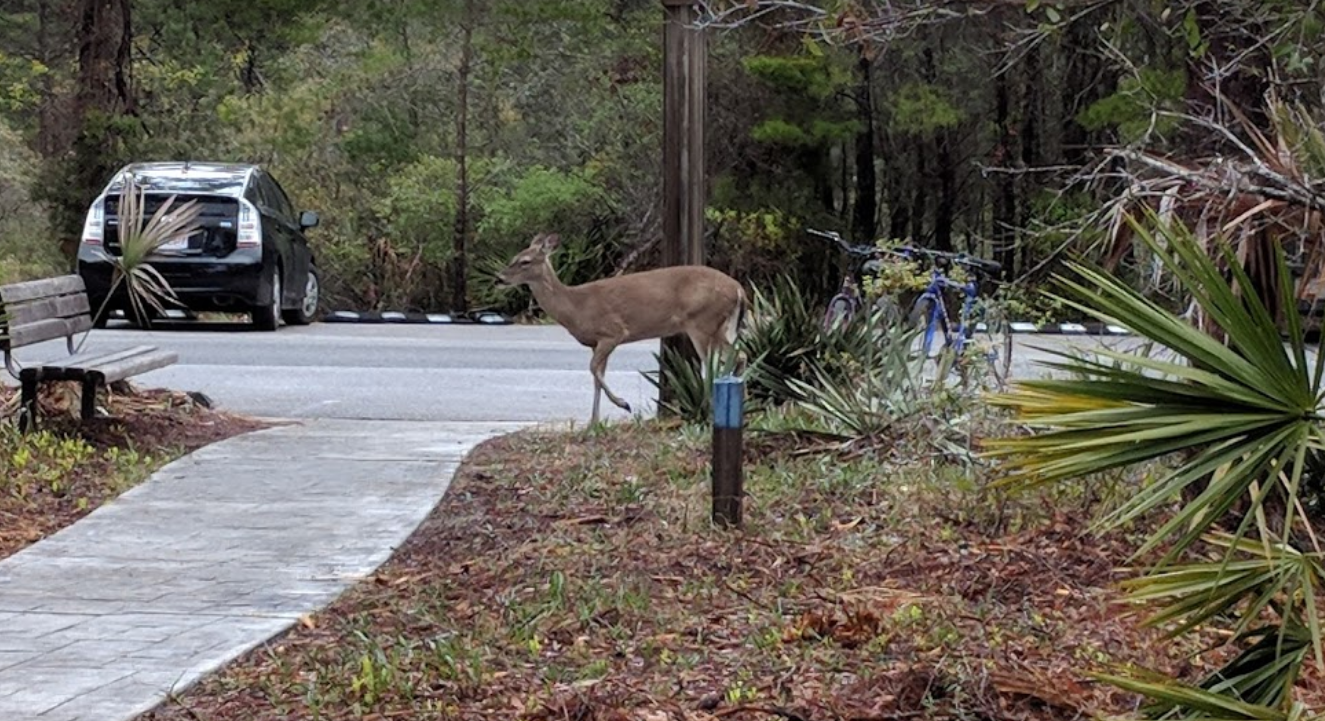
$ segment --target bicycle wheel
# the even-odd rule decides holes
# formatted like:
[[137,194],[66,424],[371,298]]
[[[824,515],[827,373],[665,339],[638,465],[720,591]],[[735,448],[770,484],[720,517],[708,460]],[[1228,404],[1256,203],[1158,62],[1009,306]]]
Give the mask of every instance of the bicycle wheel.
[[934,340],[941,330],[944,334],[943,341],[946,346],[946,328],[942,327],[943,323],[943,316],[942,309],[936,307],[937,299],[929,295],[923,295],[914,302],[909,318],[914,328],[923,328],[921,339],[921,349],[922,357],[929,358],[934,344]]
[[825,314],[823,322],[823,330],[829,330],[835,327],[840,327],[851,320],[855,312],[855,304],[851,298],[843,294],[838,294],[831,299]]
[[874,302],[872,312],[875,320],[883,329],[891,329],[902,323],[904,316],[901,307],[895,299],[889,296],[881,296]]
[[990,384],[994,389],[1001,391],[1005,389],[1010,379],[1013,349],[1014,343],[1010,324],[1003,314],[995,310],[986,310],[983,314],[984,318],[977,333],[979,344],[984,354],[987,365]]

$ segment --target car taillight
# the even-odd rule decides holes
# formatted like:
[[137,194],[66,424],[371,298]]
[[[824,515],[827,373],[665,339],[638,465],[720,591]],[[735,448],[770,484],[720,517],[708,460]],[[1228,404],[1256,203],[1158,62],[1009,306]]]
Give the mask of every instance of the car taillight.
[[104,198],[98,198],[91,206],[86,216],[82,237],[82,241],[84,245],[98,246],[102,245],[104,238]]
[[248,201],[240,201],[239,223],[236,246],[240,248],[253,248],[261,246],[261,223],[259,215],[255,208]]

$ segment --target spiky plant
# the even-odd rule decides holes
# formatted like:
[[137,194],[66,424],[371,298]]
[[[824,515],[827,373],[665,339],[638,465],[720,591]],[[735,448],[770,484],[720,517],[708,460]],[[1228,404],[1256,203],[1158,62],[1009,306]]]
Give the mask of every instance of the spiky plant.
[[[120,254],[111,258],[114,268],[110,297],[124,284],[134,317],[150,325],[150,310],[158,314],[163,313],[167,305],[179,305],[178,297],[168,281],[152,264],[151,260],[165,244],[176,238],[191,236],[200,229],[198,219],[202,209],[195,200],[175,208],[176,195],[168,197],[150,218],[146,218],[146,190],[138,187],[135,176],[131,173],[125,175],[118,206]],[[104,306],[97,311],[99,315],[105,312]]]
[[713,380],[722,376],[734,373],[738,370],[739,358],[736,352],[714,353],[698,364],[692,363],[670,347],[661,354],[654,354],[659,370],[642,373],[647,381],[657,389],[664,385],[672,391],[672,399],[662,404],[664,409],[685,423],[701,425],[712,422]]
[[[1130,498],[1101,522],[1107,528],[1157,516],[1162,520],[1137,551],[1137,559],[1158,551],[1158,560],[1126,587],[1133,601],[1159,605],[1148,621],[1178,635],[1204,624],[1232,620],[1230,643],[1245,647],[1237,658],[1196,687],[1152,674],[1103,677],[1155,701],[1146,711],[1154,717],[1287,719],[1300,716],[1290,691],[1311,648],[1321,665],[1322,646],[1316,599],[1323,579],[1322,552],[1304,506],[1307,487],[1320,487],[1325,458],[1324,355],[1310,359],[1299,317],[1285,314],[1286,338],[1280,335],[1268,303],[1259,296],[1233,245],[1221,241],[1212,248],[1179,225],[1145,225],[1129,218],[1134,233],[1163,264],[1206,317],[1214,336],[1138,293],[1112,274],[1074,265],[1079,280],[1063,282],[1076,296],[1063,302],[1102,321],[1126,327],[1174,355],[1163,360],[1101,349],[1091,358],[1063,357],[1050,365],[1069,374],[1069,378],[1025,381],[993,402],[1011,410],[1021,431],[987,443],[1008,474],[1004,483],[1021,488],[1076,479],[1152,461],[1169,461],[1171,469],[1152,482],[1139,484]],[[1276,300],[1288,305],[1295,294],[1282,250],[1275,251]],[[1191,560],[1197,550],[1216,551],[1218,560]]]

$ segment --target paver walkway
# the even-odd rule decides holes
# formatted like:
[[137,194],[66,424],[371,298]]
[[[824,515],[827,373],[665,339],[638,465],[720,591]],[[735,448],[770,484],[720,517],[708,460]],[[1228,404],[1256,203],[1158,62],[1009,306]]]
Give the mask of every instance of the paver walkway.
[[162,469],[149,480],[64,530],[0,562],[0,720],[9,721],[124,721],[152,708],[172,690],[178,690],[295,623],[301,615],[326,606],[355,581],[372,572],[416,528],[442,496],[463,456],[481,440],[522,427],[516,424],[347,421],[316,420],[245,435],[203,449]]

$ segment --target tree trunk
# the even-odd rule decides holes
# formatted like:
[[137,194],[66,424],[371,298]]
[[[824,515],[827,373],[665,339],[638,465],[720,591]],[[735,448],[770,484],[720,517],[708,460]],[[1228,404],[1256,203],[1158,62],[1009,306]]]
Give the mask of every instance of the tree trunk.
[[898,141],[896,133],[890,133],[883,139],[886,192],[887,205],[889,216],[889,240],[901,240],[907,237],[910,224],[910,208],[905,196],[906,148],[904,144]]
[[[1021,146],[1020,169],[1028,171],[1041,166],[1041,116],[1042,112],[1041,85],[1044,80],[1041,75],[1040,49],[1034,46],[1028,51],[1024,61],[1022,123],[1020,138]],[[1035,173],[1027,172],[1016,178],[1016,186],[1020,191],[1019,211],[1017,222],[1018,230],[1023,231],[1031,225],[1035,194],[1038,189]],[[1023,252],[1019,260],[1028,267],[1038,259],[1027,258]]]
[[[52,72],[45,72],[40,77],[41,98],[38,110],[38,128],[34,149],[43,158],[50,158],[57,154],[61,148],[66,146],[67,136],[62,139],[64,122],[57,118],[57,103]],[[49,0],[39,0],[37,8],[36,58],[47,69],[55,67],[52,33],[53,20]]]
[[1092,139],[1086,128],[1077,121],[1078,115],[1097,101],[1113,92],[1111,84],[1106,81],[1103,63],[1091,50],[1097,20],[1088,16],[1073,21],[1069,27],[1062,51],[1065,56],[1065,68],[1060,99],[1061,111],[1062,152],[1064,161],[1069,165],[1080,166],[1086,164]]
[[74,99],[74,117],[75,133],[70,160],[63,174],[69,186],[58,196],[54,219],[66,253],[79,236],[88,199],[95,196],[117,167],[123,153],[126,129],[122,119],[134,113],[131,85],[131,54],[132,32],[130,0],[80,0],[77,27],[78,69]]
[[939,250],[949,252],[953,250],[952,233],[957,202],[956,191],[956,171],[954,164],[952,149],[952,132],[946,129],[939,131],[938,142],[938,161],[939,198],[935,213],[935,228],[934,247]]
[[[1014,270],[1017,215],[1015,176],[1006,172],[999,172],[996,177],[995,199],[992,217],[992,236],[995,248],[995,258],[1002,265],[1005,277],[1010,277]],[[1007,73],[1001,73],[996,77],[995,94],[995,121],[999,134],[999,142],[990,160],[993,167],[1010,167],[1016,155],[1014,148],[1015,140],[1010,112],[1011,97]]]
[[855,173],[856,187],[852,227],[857,242],[873,242],[877,234],[877,180],[875,168],[875,117],[871,91],[872,75],[872,60],[863,48],[859,54],[857,65],[858,75],[857,104],[861,127],[855,141]]
[[911,182],[915,183],[915,190],[911,194],[911,242],[924,245],[925,229],[925,200],[929,195],[929,168],[925,166],[929,161],[926,154],[928,142],[923,138],[917,138],[915,142],[916,159],[915,172]]
[[467,242],[469,230],[469,186],[467,168],[467,152],[468,148],[467,125],[469,109],[470,77],[473,59],[473,42],[474,0],[466,0],[466,19],[462,29],[461,57],[458,72],[458,104],[456,120],[457,186],[457,202],[453,236],[452,279],[452,311],[463,312],[468,311],[467,294]]

